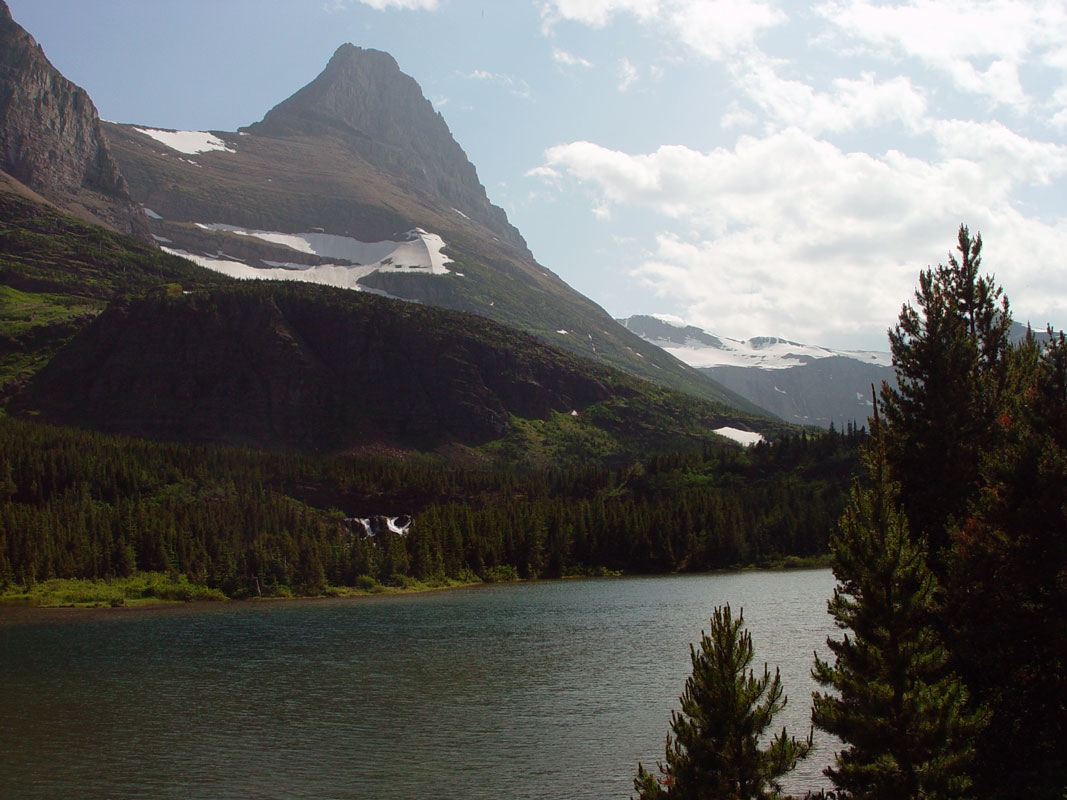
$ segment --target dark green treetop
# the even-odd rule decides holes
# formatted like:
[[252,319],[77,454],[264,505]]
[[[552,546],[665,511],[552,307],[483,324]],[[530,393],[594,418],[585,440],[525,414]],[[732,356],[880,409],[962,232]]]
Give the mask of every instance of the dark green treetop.
[[898,387],[882,386],[881,407],[887,423],[886,452],[892,477],[900,483],[900,502],[913,535],[926,537],[936,567],[948,542],[946,530],[951,519],[959,520],[979,480],[979,454],[989,447],[989,433],[998,411],[1003,385],[1003,362],[1010,345],[1008,334],[1011,322],[1007,299],[992,276],[980,276],[982,240],[980,234],[973,237],[962,224],[958,232],[959,260],[951,253],[947,264],[921,271],[915,306],[904,305],[897,325],[889,333]]
[[743,628],[743,614],[734,619],[729,605],[714,609],[709,633],[702,635],[699,651],[691,645],[692,674],[686,681],[680,712],[672,712],[672,736],[667,734],[666,763],[659,763],[660,777],[649,773],[640,764],[634,784],[641,800],[673,799],[696,800],[758,800],[779,796],[778,779],[793,768],[811,749],[811,739],[798,741],[783,730],[763,749],[760,742],[786,701],[777,669],[772,678],[766,666],[760,678],[749,668],[753,658],[751,635]]

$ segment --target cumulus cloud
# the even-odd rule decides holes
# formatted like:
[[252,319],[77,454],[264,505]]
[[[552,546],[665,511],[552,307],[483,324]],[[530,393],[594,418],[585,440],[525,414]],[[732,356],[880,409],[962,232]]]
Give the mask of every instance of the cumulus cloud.
[[[879,338],[912,293],[919,269],[944,259],[961,221],[984,234],[987,261],[1017,307],[1024,306],[1037,324],[1067,318],[1067,272],[1057,265],[1067,247],[1067,220],[1063,202],[1041,200],[1067,176],[1067,149],[1050,132],[1067,132],[1067,6],[1060,0],[821,0],[812,12],[786,16],[787,4],[758,0],[539,0],[547,27],[566,21],[599,29],[625,17],[645,25],[683,56],[717,64],[728,86],[718,117],[722,129],[746,133],[727,146],[666,144],[646,153],[629,153],[580,140],[548,149],[540,167],[527,173],[557,191],[584,190],[593,216],[605,224],[623,209],[640,209],[657,232],[632,249],[631,275],[693,322],[731,336],[774,334],[820,342]],[[619,89],[628,89],[645,70],[620,54]],[[785,49],[774,28],[825,56],[817,62]]]
[[989,180],[1004,183],[1004,193],[1009,192],[1013,184],[1026,183],[1037,185],[1049,185],[1067,173],[1067,146],[1028,139],[1011,130],[999,121],[942,120],[934,123],[933,130],[940,151],[945,158],[966,158],[982,165]]
[[[684,308],[686,319],[732,336],[779,334],[824,342],[861,334],[877,337],[911,294],[919,269],[943,258],[961,221],[982,232],[987,242],[987,263],[1012,295],[1041,300],[1050,311],[1067,309],[1067,276],[1049,278],[1049,265],[1067,245],[1067,223],[1061,219],[1044,222],[1023,217],[1012,204],[1012,191],[1020,180],[1041,179],[1041,159],[1050,157],[1053,171],[1065,169],[1063,147],[1022,140],[994,127],[969,132],[974,143],[969,153],[927,162],[893,150],[880,155],[846,152],[795,127],[763,137],[742,136],[734,147],[704,152],[681,146],[663,146],[648,154],[630,154],[582,141],[546,150],[544,168],[587,188],[600,217],[616,206],[644,207],[666,220],[649,253],[633,265],[634,274],[657,295]],[[942,137],[968,136],[968,130],[945,128]],[[1043,300],[1031,291],[1040,284],[1049,294]]]
[[1056,64],[1067,36],[1067,6],[1058,0],[927,0],[891,3],[874,3],[867,0],[832,0],[818,7],[818,12],[846,35],[864,43],[879,55],[914,59],[950,77],[958,90],[987,97],[992,102],[1024,109],[1031,103],[1020,77],[1020,66],[1036,57],[1052,67]]
[[922,92],[913,86],[909,78],[901,75],[880,83],[872,73],[863,73],[858,79],[840,78],[832,80],[830,92],[820,92],[805,83],[780,77],[769,63],[753,65],[751,70],[740,78],[739,84],[750,100],[760,108],[769,124],[776,126],[799,127],[813,134],[844,131],[898,122],[914,133],[924,128],[927,102]]
[[541,4],[542,17],[547,28],[563,20],[576,22],[600,29],[619,16],[629,15],[641,22],[664,29],[676,40],[703,56],[718,60],[752,46],[762,32],[784,21],[787,15],[764,0],[544,0]]
[[693,51],[713,60],[722,60],[738,52],[754,48],[757,38],[766,30],[784,22],[787,18],[784,12],[767,3],[755,0],[686,0],[669,4],[665,14],[666,20],[677,34],[679,40]]
[[542,16],[548,26],[563,20],[574,21],[599,28],[608,24],[614,16],[626,13],[632,14],[642,20],[650,20],[660,14],[660,0],[547,0],[541,3]]

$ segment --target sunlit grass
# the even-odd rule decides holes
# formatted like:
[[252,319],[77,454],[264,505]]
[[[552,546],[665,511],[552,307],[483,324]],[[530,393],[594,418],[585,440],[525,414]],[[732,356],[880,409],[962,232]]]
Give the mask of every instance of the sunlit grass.
[[100,579],[52,579],[35,584],[31,587],[12,587],[0,595],[0,603],[46,607],[77,606],[81,607],[136,605],[163,602],[211,601],[228,599],[221,591],[206,586],[190,583],[184,575],[173,576],[155,572],[140,572],[127,577],[107,581]]

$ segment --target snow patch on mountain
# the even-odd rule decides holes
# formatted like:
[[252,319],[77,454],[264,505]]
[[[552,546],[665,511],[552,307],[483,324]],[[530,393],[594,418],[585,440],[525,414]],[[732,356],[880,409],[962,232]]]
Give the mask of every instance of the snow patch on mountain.
[[217,150],[232,153],[237,152],[220,138],[209,132],[200,131],[168,130],[134,127],[135,130],[153,139],[169,148],[188,155]]
[[722,427],[713,431],[718,434],[741,444],[749,446],[765,440],[761,434],[731,427]]
[[876,366],[891,366],[890,352],[837,350],[818,346],[806,345],[775,337],[756,337],[745,340],[738,340],[711,334],[670,315],[634,316],[620,321],[623,326],[693,367],[702,368],[725,366],[754,367],[765,369],[782,369],[804,365],[813,360],[836,356],[845,357]]
[[[171,247],[160,247],[163,252],[187,259],[201,266],[237,279],[266,280],[287,280],[328,285],[403,300],[382,290],[360,285],[358,280],[376,269],[364,266],[356,267],[330,264],[314,266],[293,263],[280,264],[276,267],[262,268],[239,261],[220,253],[214,256],[192,253]],[[268,262],[276,265],[280,262]]]
[[[418,228],[408,231],[400,241],[363,242],[350,237],[318,232],[290,233],[247,229],[218,223],[197,223],[198,227],[207,230],[227,232],[285,246],[297,252],[351,262],[351,269],[364,270],[359,277],[380,270],[414,269],[425,270],[431,274],[442,275],[449,272],[445,265],[453,262],[441,252],[446,245],[440,236]],[[317,269],[306,266],[302,269]]]

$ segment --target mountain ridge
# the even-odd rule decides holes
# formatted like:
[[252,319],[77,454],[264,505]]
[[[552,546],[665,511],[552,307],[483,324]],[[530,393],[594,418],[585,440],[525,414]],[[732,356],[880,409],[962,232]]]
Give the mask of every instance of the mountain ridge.
[[81,218],[145,240],[149,238],[147,219],[130,195],[128,186],[110,149],[95,107],[85,91],[68,80],[51,64],[34,38],[13,20],[7,4],[0,0],[0,168],[16,180],[61,208]]
[[[759,408],[622,328],[597,304],[573,290],[559,276],[536,262],[502,210],[491,204],[471,164],[413,78],[402,73],[390,55],[343,44],[317,78],[266,113],[263,119],[236,132],[210,132],[223,146],[196,154],[180,152],[145,133],[143,126],[108,124],[104,127],[136,200],[149,210],[151,232],[162,245],[213,269],[231,261],[230,272],[254,270],[261,277],[313,279],[311,267],[341,277],[335,284],[480,315],[517,328],[597,362],[751,414],[764,414]],[[351,262],[320,256],[307,247],[287,248],[277,243],[283,236],[337,235],[368,243],[399,240],[417,228],[442,239],[444,255],[452,262],[445,272],[403,268],[377,269],[353,277]],[[395,101],[399,106],[372,125],[366,118],[373,110]]]

